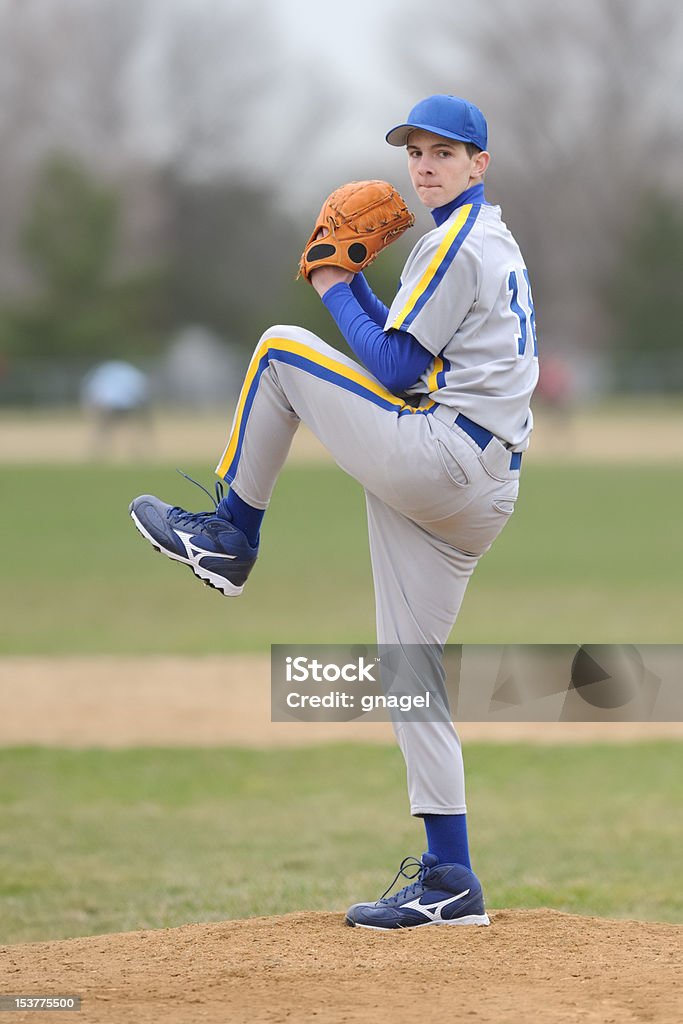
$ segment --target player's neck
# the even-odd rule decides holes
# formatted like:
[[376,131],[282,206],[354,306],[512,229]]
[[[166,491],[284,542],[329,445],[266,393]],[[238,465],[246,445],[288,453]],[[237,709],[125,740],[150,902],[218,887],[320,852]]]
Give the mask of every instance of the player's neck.
[[478,204],[482,204],[486,203],[484,192],[484,186],[483,181],[471,186],[461,193],[448,203],[440,207],[432,209],[431,213],[438,227],[447,220],[455,210],[464,205],[469,203]]

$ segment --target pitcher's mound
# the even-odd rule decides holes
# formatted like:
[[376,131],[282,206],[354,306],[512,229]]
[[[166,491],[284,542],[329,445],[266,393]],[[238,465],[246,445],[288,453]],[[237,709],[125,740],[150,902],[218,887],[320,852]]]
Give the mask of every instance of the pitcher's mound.
[[[260,1022],[373,1022],[443,1021],[536,1024],[540,1022],[650,1022],[678,1024],[683,1015],[674,975],[681,958],[682,928],[676,925],[588,918],[551,911],[492,911],[490,928],[428,927],[412,931],[385,933],[344,927],[342,914],[300,913],[283,916],[0,947],[0,973],[3,993],[82,996],[80,1021],[115,1022],[201,1021]],[[13,1021],[35,1019],[35,1014],[17,1012]]]

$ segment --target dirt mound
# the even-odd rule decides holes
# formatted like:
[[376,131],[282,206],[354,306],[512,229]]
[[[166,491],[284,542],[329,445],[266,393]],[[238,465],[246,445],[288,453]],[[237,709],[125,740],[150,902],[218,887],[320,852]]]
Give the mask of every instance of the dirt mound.
[[[394,743],[389,722],[270,722],[270,656],[241,654],[197,657],[130,656],[0,657],[0,746],[31,744],[65,747],[122,747],[139,745],[192,746],[232,745],[266,747],[295,746],[333,741]],[[461,722],[457,727],[463,742],[486,741],[549,743],[633,741],[683,737],[683,722],[559,722],[555,723]]]
[[[326,1022],[405,1022],[418,1019],[499,1022],[650,1022],[678,1024],[683,1011],[675,985],[676,964],[680,964],[683,929],[677,925],[586,918],[547,910],[491,912],[491,928],[426,928],[392,934],[343,927],[341,914],[300,913],[283,916],[0,947],[0,973],[3,992],[82,996],[81,1020],[97,1022],[216,1021],[246,1022],[307,1021],[316,1018]],[[13,1020],[34,1019],[36,1014],[17,1012]]]

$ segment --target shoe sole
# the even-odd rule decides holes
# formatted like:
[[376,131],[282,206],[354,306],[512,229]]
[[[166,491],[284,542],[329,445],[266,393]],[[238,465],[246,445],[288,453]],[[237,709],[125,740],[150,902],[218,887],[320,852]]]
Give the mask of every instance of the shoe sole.
[[345,924],[352,927],[364,928],[368,930],[375,930],[385,932],[412,929],[430,926],[448,925],[455,926],[463,926],[467,925],[482,926],[486,926],[490,925],[490,920],[487,914],[481,915],[469,915],[449,920],[444,920],[426,921],[420,924],[391,927],[376,926],[355,922],[346,917]]
[[130,515],[137,529],[156,551],[171,559],[186,565],[198,579],[206,585],[228,597],[235,597],[241,595],[245,585],[237,586],[226,579],[195,564],[188,559],[164,548],[158,542],[144,527],[132,510]]

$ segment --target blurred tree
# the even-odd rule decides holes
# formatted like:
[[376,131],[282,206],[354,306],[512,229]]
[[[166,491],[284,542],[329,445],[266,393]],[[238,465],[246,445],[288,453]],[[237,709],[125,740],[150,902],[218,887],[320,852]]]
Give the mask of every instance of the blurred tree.
[[91,166],[111,169],[120,165],[126,154],[126,92],[122,82],[132,60],[149,0],[119,0],[105,3],[88,0],[60,0],[59,4],[35,0],[11,2],[0,2],[0,145],[4,157],[0,163],[0,280],[3,292],[22,289],[25,284],[15,246],[19,226],[26,216],[37,173],[49,154],[57,149],[77,153]]
[[103,354],[141,353],[158,345],[161,325],[160,291],[163,278],[160,268],[147,268],[134,274],[117,275],[115,266],[119,215],[118,193],[94,180],[74,158],[57,155],[47,160],[39,177],[29,216],[21,235],[20,246],[34,278],[36,293],[29,301],[7,305],[0,314],[0,341],[5,351],[32,355]]
[[259,104],[278,72],[278,53],[270,34],[270,21],[264,0],[234,0],[228,5],[217,4],[211,0],[197,0],[193,3],[175,3],[172,15],[159,20],[160,68],[158,86],[160,108],[167,123],[167,164],[178,177],[198,180],[221,179],[228,168],[249,166],[249,139],[255,139],[256,152],[262,154],[264,147],[257,128],[260,118]]
[[541,341],[551,347],[595,349],[608,343],[612,330],[604,300],[604,285],[617,261],[623,231],[638,214],[643,177],[680,195],[683,130],[682,83],[683,7],[677,0],[650,0],[646,3],[605,0],[558,5],[542,0],[504,0],[470,7],[464,19],[460,5],[448,5],[439,0],[423,0],[422,17],[429,20],[437,46],[427,54],[411,50],[411,35],[397,22],[406,49],[405,74],[412,77],[416,97],[435,92],[462,94],[479,104],[488,116],[493,160],[486,182],[490,201],[501,201],[505,216],[523,248],[531,270]]
[[669,196],[654,193],[646,195],[638,206],[639,216],[625,236],[613,279],[606,291],[606,299],[613,318],[612,354],[619,383],[630,388],[683,391],[683,291],[680,283],[683,264],[683,203]]
[[[281,59],[265,0],[232,0],[228,5],[211,0],[59,0],[59,4],[39,0],[0,0],[0,143],[4,157],[0,163],[0,292],[21,291],[27,283],[16,258],[15,240],[29,204],[38,169],[55,149],[73,154],[92,172],[121,184],[122,199],[127,208],[132,196],[164,167],[179,176],[206,180],[231,174],[253,178],[258,163],[262,181],[274,175],[274,161],[263,158],[263,100],[280,71]],[[156,223],[131,224],[125,215],[124,224],[132,230],[124,254],[135,260],[137,245],[149,249],[155,242]],[[258,146],[248,144],[258,136]]]
[[211,182],[191,181],[169,174],[164,181],[166,229],[164,245],[169,267],[168,307],[170,319],[178,327],[188,324],[200,324],[248,349],[253,348],[259,336],[274,320],[282,320],[281,295],[295,275],[298,256],[296,239],[300,229],[291,224],[265,188],[229,179]]
[[240,160],[238,141],[254,127],[260,97],[277,72],[278,57],[264,0],[232,0],[228,5],[211,0],[61,0],[47,4],[45,0],[0,0],[0,134],[6,163],[25,167],[41,160],[57,147],[78,153],[88,163],[111,171],[139,159],[172,163],[200,173],[210,166],[224,170]]
[[54,156],[44,166],[29,219],[22,233],[22,250],[36,276],[41,279],[49,292],[62,294],[72,300],[87,296],[100,289],[102,280],[110,274],[119,212],[117,194],[91,179],[74,159],[63,156]]

